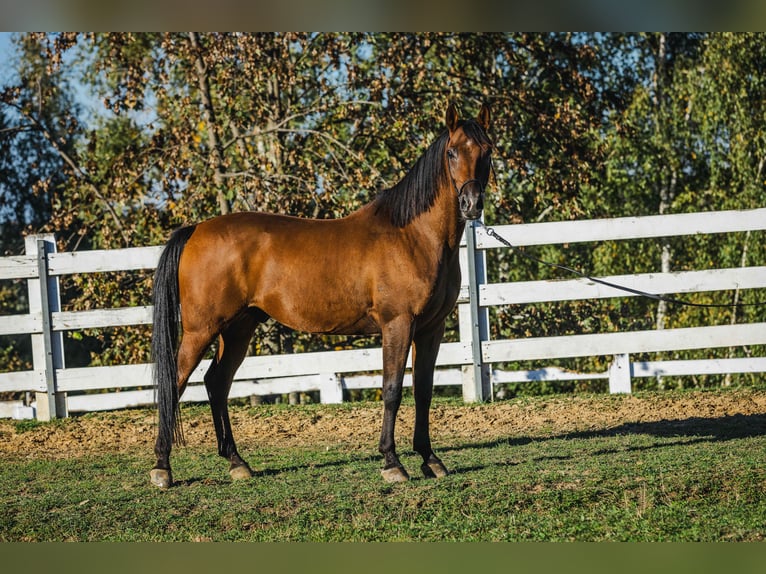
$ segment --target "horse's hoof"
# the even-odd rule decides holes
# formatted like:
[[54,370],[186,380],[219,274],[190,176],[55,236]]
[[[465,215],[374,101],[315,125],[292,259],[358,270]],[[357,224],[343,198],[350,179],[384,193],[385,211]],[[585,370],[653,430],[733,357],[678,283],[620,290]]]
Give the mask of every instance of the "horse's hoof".
[[446,476],[450,473],[443,464],[439,461],[433,461],[421,464],[421,469],[423,473],[426,478],[441,478]]
[[242,464],[230,468],[229,473],[233,480],[242,480],[251,478],[253,475],[251,470],[247,464]]
[[390,468],[385,468],[381,470],[381,474],[384,480],[388,483],[406,482],[410,478],[407,472],[403,467],[399,466],[395,466]]
[[151,483],[156,486],[162,489],[168,489],[172,484],[172,476],[170,470],[165,469],[153,468],[150,472]]

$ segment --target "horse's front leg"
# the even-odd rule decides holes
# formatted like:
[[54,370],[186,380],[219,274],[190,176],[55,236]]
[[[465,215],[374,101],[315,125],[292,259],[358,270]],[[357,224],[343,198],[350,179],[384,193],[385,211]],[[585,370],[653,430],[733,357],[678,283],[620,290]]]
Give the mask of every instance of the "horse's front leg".
[[415,334],[413,346],[413,387],[416,411],[413,444],[413,449],[423,457],[422,471],[427,478],[442,477],[448,474],[447,469],[433,451],[430,438],[429,419],[433,387],[434,366],[444,331],[444,322],[435,329],[426,333]]
[[397,413],[401,402],[403,377],[408,354],[412,342],[413,324],[411,317],[401,316],[386,324],[382,330],[383,364],[383,380],[382,391],[384,406],[384,414],[379,449],[384,458],[384,467],[381,472],[384,479],[388,482],[402,482],[409,479],[409,475],[401,464],[396,452],[394,431]]

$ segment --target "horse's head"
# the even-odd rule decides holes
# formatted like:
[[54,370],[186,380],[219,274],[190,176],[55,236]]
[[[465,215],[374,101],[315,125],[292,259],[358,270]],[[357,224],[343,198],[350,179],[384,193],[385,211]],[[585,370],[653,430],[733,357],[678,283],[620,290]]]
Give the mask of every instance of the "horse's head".
[[483,195],[488,182],[491,168],[490,162],[492,145],[487,135],[490,123],[490,111],[487,105],[483,104],[476,119],[461,121],[453,104],[449,104],[445,119],[449,134],[445,152],[450,178],[458,197],[458,203],[461,214],[466,219],[472,220],[480,217],[483,209]]

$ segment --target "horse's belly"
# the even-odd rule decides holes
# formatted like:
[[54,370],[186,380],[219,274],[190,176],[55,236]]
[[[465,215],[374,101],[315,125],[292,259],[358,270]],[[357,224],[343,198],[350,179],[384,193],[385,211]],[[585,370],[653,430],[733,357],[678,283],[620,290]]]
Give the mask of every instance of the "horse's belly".
[[265,296],[254,304],[279,323],[298,331],[317,333],[355,335],[380,333],[380,327],[370,313],[370,306],[364,302],[345,296],[330,297],[326,296],[312,296],[311,289],[307,288],[304,293],[292,293],[280,292]]

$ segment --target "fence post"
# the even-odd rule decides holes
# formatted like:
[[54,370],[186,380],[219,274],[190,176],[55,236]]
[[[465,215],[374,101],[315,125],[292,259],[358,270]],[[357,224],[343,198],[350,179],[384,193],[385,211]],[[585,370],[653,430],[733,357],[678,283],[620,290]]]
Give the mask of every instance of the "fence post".
[[476,249],[475,231],[476,227],[475,222],[470,222],[465,229],[469,294],[470,324],[470,334],[472,354],[472,364],[463,370],[463,399],[467,402],[481,402],[492,398],[492,388],[490,378],[489,366],[483,362],[482,349],[482,342],[489,339],[489,326],[488,309],[479,305],[479,286],[486,283],[486,258],[484,252]]
[[52,332],[51,313],[60,311],[60,295],[58,277],[48,277],[48,254],[56,252],[55,237],[51,234],[26,236],[25,241],[26,253],[37,257],[38,267],[38,279],[28,279],[28,287],[29,309],[31,314],[39,313],[42,317],[42,333],[31,334],[34,370],[44,370],[46,381],[46,392],[36,392],[37,419],[43,421],[67,416],[66,394],[56,392],[56,369],[64,369],[63,335],[59,332]]
[[609,368],[609,392],[614,394],[617,393],[631,393],[631,385],[632,367],[629,354],[623,354],[614,355],[614,359]]
[[343,398],[342,379],[334,373],[324,373],[319,375],[320,381],[320,402],[323,404],[339,404],[343,402]]

